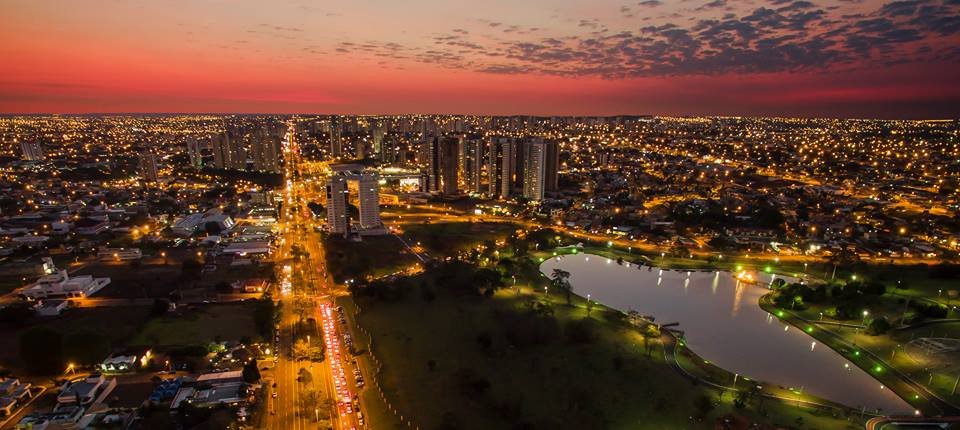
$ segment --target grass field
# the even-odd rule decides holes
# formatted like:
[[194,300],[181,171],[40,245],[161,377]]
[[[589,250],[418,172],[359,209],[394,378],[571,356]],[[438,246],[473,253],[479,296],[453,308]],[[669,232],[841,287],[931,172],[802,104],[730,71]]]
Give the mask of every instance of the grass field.
[[365,277],[376,277],[394,272],[412,265],[418,261],[414,255],[410,254],[397,238],[391,235],[365,237],[359,242],[350,241],[336,236],[328,235],[322,239],[324,243],[326,264],[336,282],[342,283],[349,279],[359,279]]
[[481,222],[439,222],[424,224],[420,223],[403,225],[403,238],[412,245],[418,243],[433,257],[441,257],[452,256],[461,251],[469,249],[476,244],[489,240],[497,241],[504,239],[517,229],[516,225],[505,223]]
[[[572,343],[562,335],[557,341],[525,347],[513,347],[509,335],[518,316],[527,314],[526,301],[544,296],[524,287],[519,295],[514,289],[499,290],[492,298],[446,296],[442,294],[432,303],[414,296],[395,303],[378,302],[369,304],[358,320],[374,337],[374,352],[384,364],[382,387],[396,408],[422,428],[436,428],[446,423],[465,429],[506,428],[523,423],[550,428],[641,428],[648,429],[713,428],[716,419],[731,414],[753,422],[789,424],[797,428],[842,429],[859,427],[843,418],[809,411],[775,401],[766,402],[763,417],[753,410],[733,408],[731,393],[721,400],[717,391],[693,383],[668,367],[661,352],[645,353],[641,334],[607,317],[605,310],[594,309],[590,318],[596,326],[596,340],[589,343]],[[567,307],[559,297],[550,297],[559,329],[565,333],[569,324],[588,318],[584,307]],[[702,420],[693,420],[696,399],[703,396],[714,405]],[[477,340],[482,337],[491,339],[487,347]]]
[[254,318],[253,304],[247,303],[208,305],[178,312],[149,320],[138,334],[130,340],[130,344],[137,345],[167,347],[202,344],[218,340],[223,341],[237,341],[244,337],[255,339],[257,334]]
[[125,306],[123,307],[84,308],[68,309],[62,316],[54,318],[37,318],[28,326],[21,328],[3,328],[0,332],[0,363],[16,369],[21,367],[19,352],[19,338],[21,333],[33,327],[40,326],[51,328],[60,332],[66,336],[80,332],[93,332],[105,335],[112,348],[122,348],[139,330],[149,317],[149,307],[137,306]]

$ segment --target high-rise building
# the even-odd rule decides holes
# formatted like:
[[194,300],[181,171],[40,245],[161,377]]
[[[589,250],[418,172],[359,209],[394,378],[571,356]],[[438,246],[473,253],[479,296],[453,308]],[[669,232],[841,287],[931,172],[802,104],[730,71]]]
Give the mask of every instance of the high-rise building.
[[485,166],[484,160],[486,153],[486,145],[483,139],[479,138],[470,138],[463,141],[462,152],[461,168],[463,175],[463,181],[466,186],[467,191],[473,193],[485,193],[483,182],[483,174]]
[[[360,172],[348,170],[337,170],[337,166],[332,166],[335,173],[331,176],[326,185],[327,203],[327,223],[330,232],[336,234],[349,234],[351,225],[348,209],[349,198],[351,183],[356,185],[357,204],[359,208],[358,230],[361,234],[380,233],[384,231],[380,217],[379,198],[379,179],[377,174],[373,172]],[[339,166],[348,168],[352,165],[340,165]]]
[[214,160],[214,166],[219,169],[227,169],[232,168],[230,146],[229,142],[230,142],[229,134],[225,132],[213,137],[211,146]]
[[42,145],[38,142],[34,141],[28,142],[24,141],[20,143],[20,147],[22,154],[22,159],[28,161],[40,161],[44,159],[44,155]]
[[203,163],[200,145],[196,137],[197,136],[189,136],[186,141],[190,165],[195,168],[201,168]]
[[360,228],[366,230],[375,229],[383,226],[380,218],[379,199],[379,186],[377,174],[372,172],[365,172],[358,175],[359,222]]
[[459,170],[459,155],[460,139],[456,138],[447,137],[439,140],[439,144],[437,148],[439,152],[439,158],[440,164],[439,175],[440,179],[439,190],[441,194],[450,195],[458,194],[459,190],[458,176]]
[[381,121],[377,120],[373,124],[372,133],[372,148],[374,156],[377,160],[384,161],[384,142],[385,128]]
[[251,147],[251,156],[255,170],[263,172],[276,173],[280,173],[280,139],[272,133],[264,133],[262,129],[256,136]]
[[488,164],[488,194],[503,199],[507,198],[512,195],[513,186],[516,168],[515,167],[517,155],[517,144],[515,139],[507,137],[491,137],[487,144],[488,148],[488,154],[487,158]]
[[139,161],[139,171],[141,180],[148,182],[158,182],[158,175],[157,156],[153,153],[149,151],[145,151],[140,154]]
[[330,233],[345,235],[349,232],[349,219],[347,211],[348,207],[347,203],[348,185],[345,177],[338,175],[331,176],[326,185],[327,208],[327,225]]
[[417,163],[425,173],[426,179],[422,191],[427,192],[438,192],[440,183],[440,164],[439,139],[435,137],[429,137],[423,139],[419,142],[417,154]]
[[342,130],[342,123],[340,118],[336,116],[331,116],[330,123],[330,152],[332,156],[338,158],[343,155]]
[[231,168],[235,170],[247,170],[247,156],[248,156],[244,140],[240,137],[232,139],[228,139],[228,147],[230,156]]
[[524,159],[523,197],[533,200],[543,200],[546,191],[556,190],[558,154],[556,142],[546,142],[540,139],[524,143]]

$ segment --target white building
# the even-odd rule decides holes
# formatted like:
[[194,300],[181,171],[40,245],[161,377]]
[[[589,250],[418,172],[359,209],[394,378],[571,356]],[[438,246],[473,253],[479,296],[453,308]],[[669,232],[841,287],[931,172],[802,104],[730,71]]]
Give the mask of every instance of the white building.
[[84,378],[66,382],[61,388],[57,398],[58,404],[72,404],[86,406],[107,396],[117,386],[117,381],[115,378],[107,379],[101,374],[97,373]]
[[97,292],[111,282],[111,278],[97,278],[87,275],[73,277],[69,276],[66,270],[59,270],[58,272],[41,277],[34,283],[20,290],[20,294],[30,299],[61,298],[78,298],[87,297]]

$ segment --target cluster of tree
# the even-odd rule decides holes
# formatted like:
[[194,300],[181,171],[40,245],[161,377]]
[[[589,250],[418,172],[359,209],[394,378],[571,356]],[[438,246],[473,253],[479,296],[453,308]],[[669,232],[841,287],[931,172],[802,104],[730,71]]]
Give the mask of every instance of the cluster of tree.
[[253,313],[255,325],[259,334],[266,339],[270,339],[275,324],[279,322],[280,316],[280,308],[281,304],[274,302],[269,292],[265,292],[259,299],[254,302],[254,308]]
[[241,180],[254,183],[269,188],[275,188],[283,185],[283,176],[279,174],[260,172],[255,172],[236,170],[218,169],[210,167],[204,167],[202,172],[232,181]]
[[886,287],[883,283],[876,281],[869,281],[865,282],[853,281],[842,285],[834,286],[831,290],[831,295],[840,299],[846,300],[857,299],[864,295],[872,295],[876,296],[883,295],[886,291]]
[[20,358],[29,373],[39,375],[46,375],[57,374],[64,371],[67,362],[84,366],[96,364],[108,356],[111,350],[110,340],[103,334],[88,330],[81,330],[65,335],[61,332],[48,327],[38,326],[25,331],[19,337]]
[[941,263],[936,265],[931,266],[929,273],[929,278],[940,279],[955,279],[960,278],[960,264]]
[[774,291],[772,295],[773,302],[778,306],[798,310],[806,309],[806,303],[820,303],[825,301],[827,294],[825,286],[819,285],[818,286],[796,283],[787,284],[778,279],[779,282],[774,282],[771,287]]
[[744,212],[734,212],[728,211],[724,204],[718,200],[697,200],[678,203],[672,208],[671,215],[674,220],[683,227],[688,226],[708,227],[714,229],[720,229],[740,226],[778,230],[782,230],[785,218],[772,202],[761,199],[749,203]]
[[886,317],[878,317],[872,319],[869,323],[866,330],[867,333],[874,336],[884,334],[889,331],[893,327],[889,321]]
[[910,305],[923,317],[940,319],[948,317],[949,308],[943,305],[937,303],[919,302],[914,302]]
[[497,290],[506,286],[503,275],[499,270],[481,267],[464,261],[453,260],[430,266],[426,273],[411,277],[405,276],[392,279],[380,279],[372,281],[365,285],[352,285],[348,288],[355,297],[365,297],[392,302],[404,299],[418,285],[423,300],[431,302],[441,293],[457,296],[477,296],[481,295],[490,296]]
[[507,244],[513,249],[516,256],[522,256],[526,255],[532,250],[546,250],[560,245],[560,237],[555,230],[548,228],[543,228],[529,233],[525,235],[515,233],[507,237]]

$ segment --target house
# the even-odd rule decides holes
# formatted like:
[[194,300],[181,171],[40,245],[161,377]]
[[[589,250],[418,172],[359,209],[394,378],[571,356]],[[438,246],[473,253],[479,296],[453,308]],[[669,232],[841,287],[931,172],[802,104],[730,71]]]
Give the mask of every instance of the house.
[[47,412],[33,412],[23,417],[17,424],[15,428],[18,430],[46,430],[72,428],[84,428],[77,425],[84,416],[86,409],[83,407],[75,405],[59,405],[51,411]]
[[57,398],[58,403],[63,404],[74,404],[84,406],[100,401],[108,395],[117,386],[117,381],[115,378],[107,379],[101,374],[95,373],[85,378],[78,379],[65,383],[61,388]]
[[137,355],[119,355],[109,357],[101,362],[100,367],[103,372],[112,373],[122,373],[134,370],[137,364]]
[[20,290],[20,295],[33,300],[55,297],[70,298],[78,298],[87,297],[97,292],[110,283],[111,278],[94,278],[88,275],[73,277],[69,276],[66,270],[59,270],[58,272],[48,275],[43,276],[34,283]]
[[0,415],[5,416],[10,416],[18,405],[22,404],[27,400],[33,397],[33,393],[30,390],[32,385],[28,383],[21,383],[20,379],[12,378],[5,378],[0,381]]

